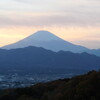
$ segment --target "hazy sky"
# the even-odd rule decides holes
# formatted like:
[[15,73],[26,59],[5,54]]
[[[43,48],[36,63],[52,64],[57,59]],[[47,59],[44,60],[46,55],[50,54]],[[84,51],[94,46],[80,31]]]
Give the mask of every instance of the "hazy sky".
[[15,42],[25,37],[26,37],[39,30],[47,30],[66,40],[76,44],[78,44],[91,48],[100,48],[100,0],[0,0],[0,46],[1,46]]

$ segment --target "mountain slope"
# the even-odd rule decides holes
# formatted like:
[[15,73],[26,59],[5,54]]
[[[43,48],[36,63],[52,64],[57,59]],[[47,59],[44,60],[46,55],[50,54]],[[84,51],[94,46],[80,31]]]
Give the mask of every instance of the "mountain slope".
[[100,72],[92,71],[84,75],[79,75],[81,76],[74,77],[70,79],[67,78],[67,79],[58,80],[46,83],[40,83],[30,87],[22,88],[12,89],[2,90],[0,93],[0,100],[100,100]]
[[18,48],[22,48],[30,46],[42,47],[49,50],[56,51],[56,52],[62,50],[67,51],[71,51],[75,53],[83,52],[87,50],[90,50],[86,48],[78,45],[75,45],[62,39],[47,31],[39,31],[37,32],[34,34],[33,34],[30,36],[24,39],[19,41],[16,43],[2,47],[4,49],[11,49]]
[[58,70],[59,69],[64,69],[66,70],[71,69],[75,70],[74,69],[78,70],[77,69],[83,70],[98,69],[100,68],[100,57],[94,56],[96,55],[92,55],[85,53],[80,53],[82,54],[67,52],[62,51],[58,52],[55,52],[38,47],[30,47],[32,46],[24,48],[18,49],[6,50],[5,49],[3,54],[1,49],[0,56],[0,69],[1,69],[0,71],[5,70],[17,70],[21,71],[24,70],[26,72],[38,71],[45,70],[45,72],[49,70],[50,69]]
[[93,50],[83,47],[84,46],[75,45],[58,37],[59,36],[56,36],[53,34],[47,31],[39,31],[26,38],[15,43],[8,45],[7,45],[1,48],[6,49],[11,49],[22,48],[30,46],[42,47],[49,50],[56,51],[56,52],[61,50],[66,51],[70,51],[76,53],[80,53],[85,52],[99,56],[100,56],[100,49],[96,49],[98,50],[94,49]]
[[91,49],[93,50],[88,50],[85,52],[92,54],[93,54],[100,57],[100,49]]

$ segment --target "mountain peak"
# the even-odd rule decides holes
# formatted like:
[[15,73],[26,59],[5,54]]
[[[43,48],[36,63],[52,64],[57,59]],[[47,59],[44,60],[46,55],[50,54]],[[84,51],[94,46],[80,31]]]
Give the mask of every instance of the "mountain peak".
[[46,41],[59,40],[60,38],[52,33],[48,31],[40,30],[42,31],[38,31],[27,38],[28,39],[32,39],[42,41]]
[[17,42],[10,45],[5,46],[2,48],[7,49],[22,48],[30,46],[42,47],[49,50],[56,51],[56,52],[61,50],[66,51],[71,51],[76,53],[77,52],[82,52],[88,50],[87,48],[81,46],[75,45],[69,42],[64,40],[52,33],[47,31],[41,30],[42,31],[37,31],[37,32],[31,35],[30,36],[23,39]]
[[45,30],[40,30],[35,33],[51,33],[49,31]]

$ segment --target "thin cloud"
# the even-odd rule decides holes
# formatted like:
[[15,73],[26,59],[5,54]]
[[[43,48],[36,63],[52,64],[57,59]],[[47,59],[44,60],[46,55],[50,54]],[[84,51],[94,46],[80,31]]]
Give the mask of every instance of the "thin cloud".
[[[4,1],[0,1],[0,8],[2,12],[0,14],[1,15],[0,19],[1,25],[27,25],[25,26],[32,25],[56,25],[54,24],[63,25],[74,25],[81,26],[83,25],[87,26],[91,26],[100,25],[100,17],[99,19],[100,13],[100,1],[98,0],[64,0],[61,1],[61,0],[27,0],[6,0]],[[42,15],[31,16],[33,15],[29,15],[28,16],[29,12],[35,14],[35,13],[39,13]],[[15,12],[14,14],[12,13],[12,15],[10,15],[6,12]],[[22,14],[25,13],[26,13],[26,15]],[[5,16],[2,15],[5,14]],[[17,16],[16,14],[17,12]]]
[[[43,26],[50,27],[56,26],[56,28],[52,30],[55,30],[57,28],[58,32],[57,30],[56,33],[59,33],[59,30],[65,29],[64,30],[63,32],[69,32],[67,35],[64,33],[67,38],[69,33],[70,39],[73,37],[71,36],[75,37],[74,35],[70,35],[70,34],[77,33],[79,33],[76,36],[76,39],[79,34],[83,38],[88,40],[89,37],[92,38],[96,37],[95,38],[95,40],[100,36],[95,33],[97,33],[100,34],[100,31],[96,30],[93,29],[97,27],[100,27],[100,0],[41,0],[43,1],[39,0],[1,0],[0,3],[0,29],[2,28],[11,27],[12,29],[13,25],[15,27],[27,27],[27,28],[31,27],[35,27],[34,29],[36,29],[36,27],[43,27]],[[72,27],[77,27],[77,29],[68,31],[66,31]],[[88,27],[92,27],[88,30],[92,30],[91,31],[87,31],[87,29],[86,28]],[[86,37],[83,37],[83,33],[84,34],[86,34]],[[0,35],[1,34],[6,33],[1,31]],[[81,26],[82,30],[78,30]],[[96,34],[96,35],[97,36],[91,35],[92,34]],[[88,36],[87,34],[90,34],[88,38]],[[13,31],[12,33],[14,34]],[[83,27],[87,27],[85,28]],[[17,28],[16,30],[18,30]],[[54,32],[56,31],[52,31]],[[24,35],[24,32],[23,33]]]

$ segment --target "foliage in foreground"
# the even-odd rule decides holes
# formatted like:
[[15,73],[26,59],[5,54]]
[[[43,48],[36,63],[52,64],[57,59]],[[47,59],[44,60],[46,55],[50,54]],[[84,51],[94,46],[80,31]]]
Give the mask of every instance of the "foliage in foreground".
[[22,88],[12,89],[8,89],[0,91],[0,100],[100,100],[100,70],[99,72],[93,71],[91,71],[84,75],[77,76],[70,79],[66,79],[58,80],[46,83],[40,83],[30,87]]

